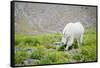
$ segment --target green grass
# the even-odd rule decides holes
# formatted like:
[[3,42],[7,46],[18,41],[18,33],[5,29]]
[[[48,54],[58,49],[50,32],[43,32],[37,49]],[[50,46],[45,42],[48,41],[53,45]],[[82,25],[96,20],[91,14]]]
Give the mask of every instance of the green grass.
[[24,60],[25,59],[30,57],[31,56],[24,51],[22,50],[20,51],[16,51],[15,58],[14,58],[15,60],[15,64],[22,64],[22,63]]
[[[95,28],[87,28],[89,29],[84,29],[86,30],[84,35],[83,42],[79,49],[78,50],[77,43],[78,42],[74,42],[73,45],[69,51],[67,51],[67,54],[64,50],[64,48],[66,47],[62,46],[57,49],[56,50],[56,46],[54,44],[55,42],[59,42],[61,37],[62,36],[58,33],[54,34],[50,35],[52,34],[38,35],[28,36],[20,35],[16,34],[15,37],[15,48],[20,48],[20,50],[17,50],[15,53],[15,64],[18,65],[18,64],[21,65],[22,65],[22,64],[24,60],[25,59],[27,58],[34,59],[38,60],[38,63],[31,64],[34,65],[49,64],[65,63],[72,63],[70,62],[69,61],[70,58],[70,61],[75,62],[81,62],[96,61],[96,32]],[[29,54],[24,50],[28,48],[31,48],[32,50],[32,54]],[[77,49],[74,51],[73,53],[73,49]]]

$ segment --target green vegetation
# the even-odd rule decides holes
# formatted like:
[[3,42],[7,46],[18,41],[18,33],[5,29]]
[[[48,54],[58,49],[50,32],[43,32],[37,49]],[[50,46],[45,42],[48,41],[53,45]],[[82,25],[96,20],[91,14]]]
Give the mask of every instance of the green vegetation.
[[[62,36],[58,33],[50,35],[52,34],[49,34],[42,35],[28,36],[20,35],[16,34],[15,37],[15,63],[17,65],[23,65],[24,60],[28,58],[31,59],[33,59],[33,61],[29,64],[34,65],[49,64],[65,63],[81,62],[96,61],[96,31],[94,28],[90,28],[86,30],[84,35],[84,39],[82,44],[79,49],[77,46],[77,42],[74,42],[73,45],[69,51],[64,51],[65,46],[62,46],[57,49],[56,50],[56,45],[54,45],[55,42],[59,42],[61,37]],[[30,54],[25,50],[30,49],[32,50],[32,53]],[[36,61],[37,60],[39,61]]]

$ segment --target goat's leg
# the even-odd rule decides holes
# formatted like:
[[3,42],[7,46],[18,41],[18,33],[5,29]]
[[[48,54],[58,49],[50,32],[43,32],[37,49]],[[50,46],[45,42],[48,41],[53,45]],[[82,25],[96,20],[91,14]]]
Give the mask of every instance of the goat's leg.
[[80,44],[82,44],[83,38],[83,34],[81,34],[80,40]]
[[78,48],[80,48],[81,43],[82,45],[83,35],[81,35],[80,38],[77,39]]
[[70,37],[68,40],[67,45],[65,49],[66,50],[68,50],[71,45],[72,47],[73,39],[74,41],[73,37]]
[[78,48],[80,48],[80,39],[77,39]]

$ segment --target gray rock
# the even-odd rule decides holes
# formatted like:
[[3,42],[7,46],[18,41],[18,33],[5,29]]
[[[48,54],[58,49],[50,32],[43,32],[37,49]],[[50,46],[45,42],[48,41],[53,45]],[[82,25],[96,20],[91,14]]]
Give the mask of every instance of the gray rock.
[[38,62],[40,61],[36,59],[32,59],[28,58],[24,60],[23,63],[25,65],[32,65],[40,63]]
[[32,50],[33,49],[29,48],[27,50],[26,48],[26,52],[29,54],[32,54]]
[[22,49],[19,48],[15,48],[15,53],[20,50]]

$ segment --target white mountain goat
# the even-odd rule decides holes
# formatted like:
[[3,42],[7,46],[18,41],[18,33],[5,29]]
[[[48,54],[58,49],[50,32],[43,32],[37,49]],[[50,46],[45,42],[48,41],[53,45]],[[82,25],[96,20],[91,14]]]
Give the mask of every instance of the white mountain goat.
[[72,45],[74,41],[74,39],[77,40],[78,47],[80,47],[80,45],[82,42],[84,32],[84,28],[82,24],[79,22],[75,22],[77,23],[68,23],[63,30],[61,42],[64,44],[66,44],[66,46],[65,50],[68,50],[71,45],[72,47]]

